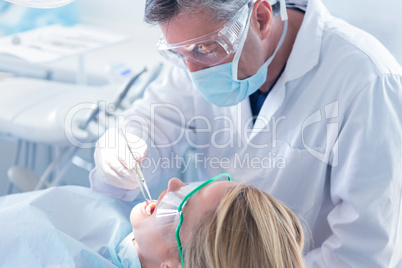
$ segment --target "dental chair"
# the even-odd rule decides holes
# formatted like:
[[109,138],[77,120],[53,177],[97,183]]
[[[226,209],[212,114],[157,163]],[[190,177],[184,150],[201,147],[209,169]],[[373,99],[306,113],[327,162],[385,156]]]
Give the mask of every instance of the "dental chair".
[[[89,172],[93,167],[93,163],[83,159],[77,155],[80,148],[91,148],[93,154],[95,143],[109,126],[115,123],[114,119],[118,114],[127,109],[134,100],[142,97],[146,88],[159,74],[163,66],[161,63],[147,71],[146,68],[128,78],[121,86],[116,97],[116,90],[108,86],[100,87],[71,85],[48,81],[23,78],[13,78],[0,81],[1,86],[13,88],[13,93],[7,102],[10,107],[3,103],[5,109],[9,109],[14,103],[12,99],[20,99],[22,94],[26,96],[14,111],[4,118],[0,117],[0,131],[18,138],[17,152],[14,158],[14,165],[9,168],[7,172],[9,183],[7,193],[11,193],[14,186],[23,192],[41,189],[61,184],[66,173],[72,164]],[[30,167],[18,165],[23,143],[31,143],[34,151],[37,143],[46,144],[59,147],[56,155],[42,174],[38,176]],[[31,85],[30,89],[25,88],[27,84]]]

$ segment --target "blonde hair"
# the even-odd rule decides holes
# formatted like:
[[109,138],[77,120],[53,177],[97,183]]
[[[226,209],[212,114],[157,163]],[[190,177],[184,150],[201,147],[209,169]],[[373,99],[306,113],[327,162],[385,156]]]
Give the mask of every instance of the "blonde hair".
[[184,247],[185,266],[194,268],[203,267],[224,267],[237,268],[254,267],[259,268],[263,267],[282,268],[300,268],[304,267],[302,255],[304,239],[301,225],[295,215],[284,205],[269,195],[255,188],[243,185],[238,185],[229,189],[224,195],[216,211],[212,211],[203,216],[204,220],[197,225],[191,237]]

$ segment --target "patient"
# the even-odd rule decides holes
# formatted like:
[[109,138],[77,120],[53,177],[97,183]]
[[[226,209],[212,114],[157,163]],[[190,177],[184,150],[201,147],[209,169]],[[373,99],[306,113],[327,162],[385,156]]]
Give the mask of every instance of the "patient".
[[[218,176],[196,187],[186,185],[178,179],[170,179],[167,190],[162,193],[157,202],[145,202],[138,204],[133,208],[132,204],[94,192],[88,188],[77,186],[66,186],[49,188],[45,190],[5,196],[0,198],[0,258],[2,267],[158,267],[268,267],[282,268],[304,267],[302,257],[303,234],[299,222],[289,209],[268,195],[254,188],[228,181],[225,176]],[[178,225],[180,230],[175,234]],[[130,223],[128,219],[131,210]]]
[[[194,188],[186,185],[178,179],[170,179],[167,190],[161,194],[156,205],[150,202],[141,203],[134,207],[131,214],[131,221],[135,238],[133,242],[137,249],[139,258],[143,267],[181,267],[181,255],[185,267],[266,267],[279,268],[304,267],[302,257],[303,233],[299,222],[290,210],[267,194],[257,189],[232,182],[219,180],[215,182],[208,183],[188,199],[183,209],[183,219],[178,238],[175,237],[175,231],[179,223],[179,215],[175,213],[181,200]],[[182,244],[182,254],[180,254],[178,243]]]

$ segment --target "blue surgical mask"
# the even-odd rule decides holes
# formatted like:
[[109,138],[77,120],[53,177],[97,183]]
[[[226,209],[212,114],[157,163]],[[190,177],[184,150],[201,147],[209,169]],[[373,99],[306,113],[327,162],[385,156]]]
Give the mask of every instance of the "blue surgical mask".
[[244,34],[243,34],[239,49],[236,52],[232,62],[219,65],[198,71],[194,72],[190,72],[190,76],[197,91],[207,100],[217,106],[221,107],[232,106],[237,104],[256,91],[264,84],[267,79],[268,72],[268,68],[282,44],[286,35],[288,22],[284,19],[284,27],[282,35],[273,55],[261,66],[255,74],[248,78],[243,80],[239,80],[237,73],[240,56],[247,38],[250,21],[248,21]]

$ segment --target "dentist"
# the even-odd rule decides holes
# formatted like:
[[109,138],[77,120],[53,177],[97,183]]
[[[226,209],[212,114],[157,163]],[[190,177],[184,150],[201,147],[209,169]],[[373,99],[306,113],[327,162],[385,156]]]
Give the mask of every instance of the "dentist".
[[[372,36],[330,15],[320,0],[300,1],[278,1],[256,0],[147,0],[145,14],[146,22],[159,24],[164,34],[157,46],[162,54],[180,66],[167,69],[148,89],[143,99],[136,101],[120,123],[127,133],[132,148],[142,162],[145,177],[152,183],[164,183],[190,165],[182,158],[188,148],[193,147],[192,163],[200,180],[224,172],[234,174],[243,182],[260,188],[288,205],[305,222],[307,249],[305,257],[306,267],[402,267],[402,70],[390,53]],[[95,154],[96,167],[90,174],[91,185],[94,190],[126,200],[133,200],[138,193],[136,181],[130,174],[131,161],[123,151],[122,140],[112,128],[98,142]]]

